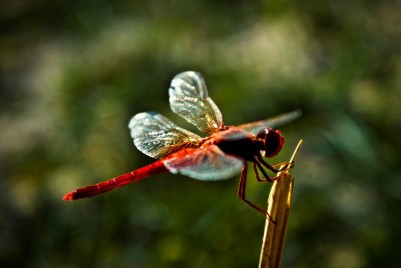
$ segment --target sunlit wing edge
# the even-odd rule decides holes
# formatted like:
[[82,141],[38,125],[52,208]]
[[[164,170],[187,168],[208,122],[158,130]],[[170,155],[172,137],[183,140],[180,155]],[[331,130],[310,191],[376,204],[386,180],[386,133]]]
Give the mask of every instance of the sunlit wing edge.
[[240,125],[238,127],[242,129],[252,133],[255,134],[260,130],[264,128],[270,127],[273,128],[286,124],[300,117],[302,114],[301,110],[296,110],[291,112],[283,114],[278,115],[267,119],[254,122]]

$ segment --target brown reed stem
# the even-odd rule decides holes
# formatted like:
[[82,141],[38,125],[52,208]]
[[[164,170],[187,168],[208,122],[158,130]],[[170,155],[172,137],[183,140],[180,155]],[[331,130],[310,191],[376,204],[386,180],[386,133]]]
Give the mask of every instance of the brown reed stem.
[[[259,268],[280,268],[288,220],[292,196],[294,181],[294,177],[289,174],[289,169],[277,174],[280,178],[274,181],[268,199],[268,206],[267,211],[274,221],[271,221],[269,217],[266,218],[265,227],[262,246],[259,265]],[[295,157],[303,141],[301,139],[294,151],[289,163],[291,163]]]

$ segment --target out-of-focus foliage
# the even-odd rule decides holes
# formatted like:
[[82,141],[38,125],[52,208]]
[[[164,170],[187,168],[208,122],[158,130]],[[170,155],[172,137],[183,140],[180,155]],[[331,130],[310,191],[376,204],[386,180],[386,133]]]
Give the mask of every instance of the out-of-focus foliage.
[[[288,159],[299,138],[305,141],[292,173],[295,177],[295,191],[283,261],[283,267],[400,267],[399,246],[401,238],[400,114],[401,100],[401,22],[399,1],[220,1],[53,1],[1,1],[0,6],[0,191],[0,267],[255,267],[258,263],[264,220],[261,215],[236,198],[237,179],[214,183],[198,181],[179,176],[161,175],[95,198],[69,203],[61,200],[62,195],[77,187],[107,179],[142,166],[153,161],[134,149],[127,127],[130,117],[139,112],[153,110],[164,114],[183,127],[194,129],[170,111],[168,104],[168,84],[174,75],[187,69],[203,72],[211,96],[221,109],[227,124],[238,124],[257,120],[299,108],[303,110],[303,117],[290,125],[282,127],[287,143],[282,153],[270,163]],[[263,206],[271,185],[257,183],[250,171],[248,197]]]

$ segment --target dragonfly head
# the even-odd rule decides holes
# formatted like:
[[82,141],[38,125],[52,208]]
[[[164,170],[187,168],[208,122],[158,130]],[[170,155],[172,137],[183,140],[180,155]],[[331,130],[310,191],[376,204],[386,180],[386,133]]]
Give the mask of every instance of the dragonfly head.
[[284,138],[279,130],[275,130],[271,128],[266,128],[262,130],[257,134],[256,139],[261,143],[262,147],[261,152],[262,150],[262,155],[265,157],[272,157],[278,154],[281,150],[284,143]]

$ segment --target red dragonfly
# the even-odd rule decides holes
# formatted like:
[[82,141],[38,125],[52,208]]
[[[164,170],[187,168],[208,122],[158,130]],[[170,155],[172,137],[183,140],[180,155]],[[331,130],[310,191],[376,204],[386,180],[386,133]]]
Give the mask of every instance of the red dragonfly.
[[[214,181],[228,179],[241,172],[238,190],[238,197],[266,216],[266,212],[246,199],[245,194],[247,175],[247,161],[251,162],[258,181],[267,181],[271,182],[278,177],[270,178],[264,168],[276,173],[280,171],[263,160],[262,156],[269,158],[278,154],[284,143],[284,139],[279,130],[275,130],[271,127],[291,121],[300,115],[299,110],[268,119],[238,126],[228,126],[224,125],[221,112],[209,96],[202,75],[196,72],[188,71],[179,74],[174,77],[169,88],[169,101],[172,110],[209,136],[204,138],[177,126],[167,118],[154,112],[146,112],[135,115],[129,122],[129,127],[135,146],[143,153],[151,157],[159,159],[151,164],[109,180],[74,190],[64,196],[63,200],[74,200],[94,196],[151,176],[167,172],[185,175],[192,178],[205,181]],[[290,168],[288,162],[286,168]],[[259,176],[259,170],[263,176]]]

